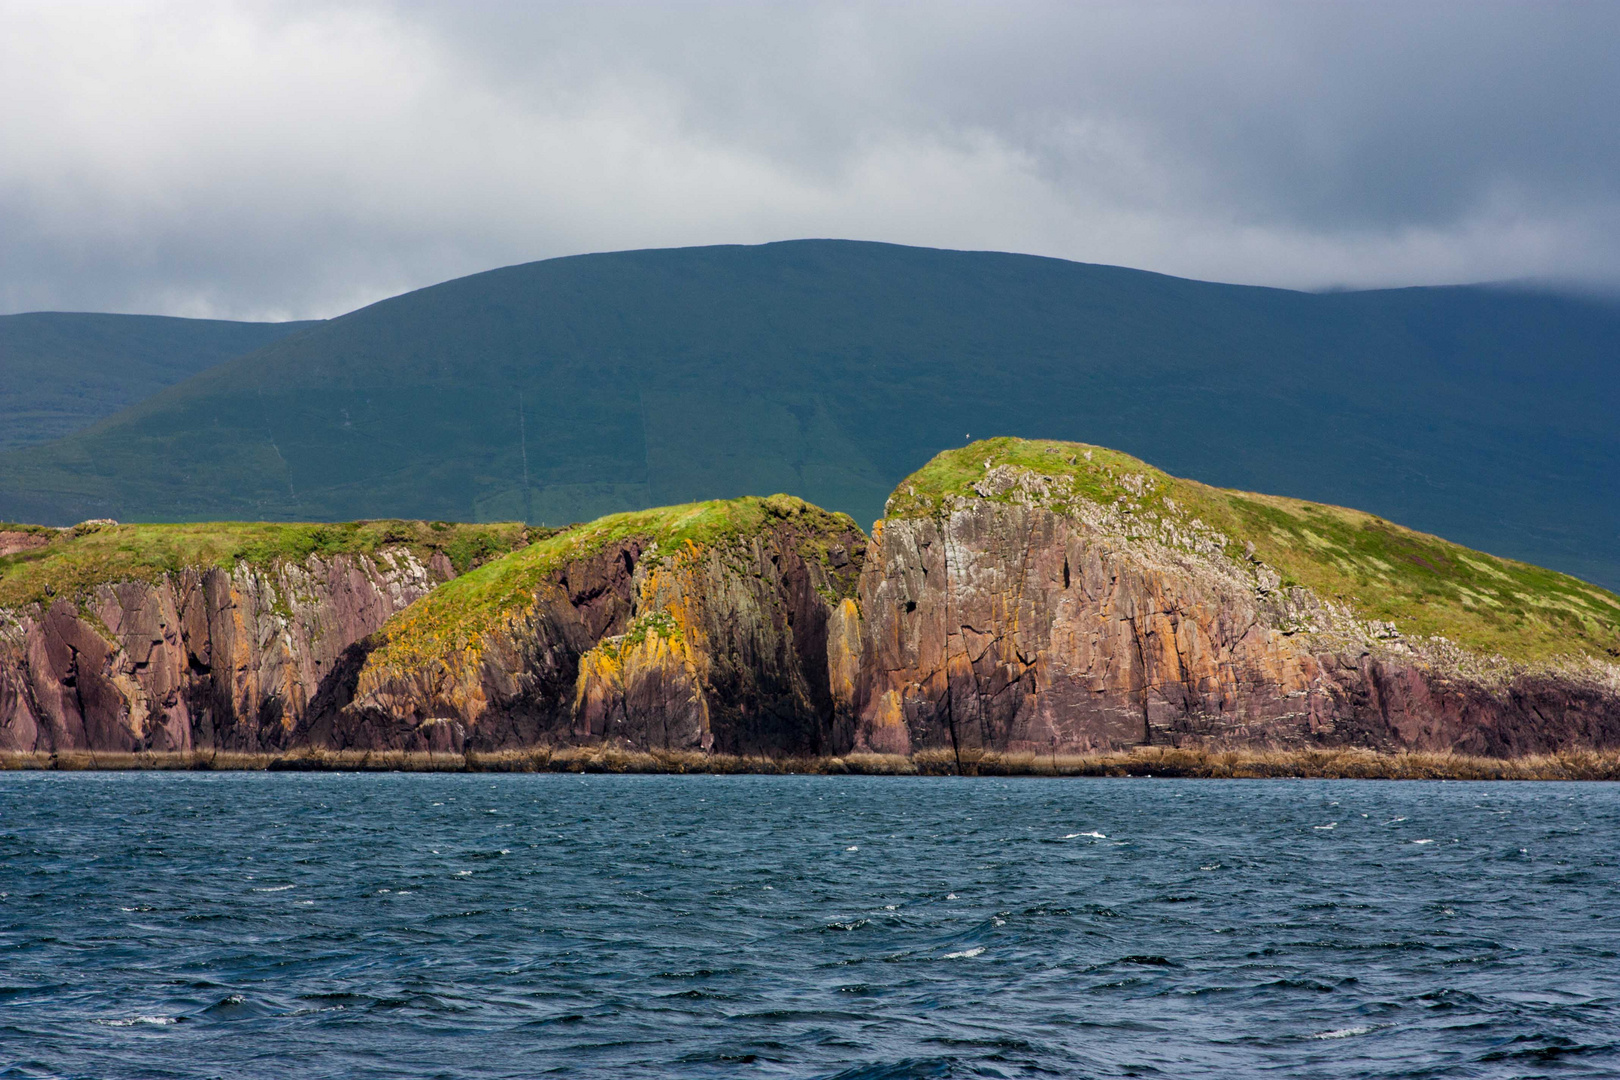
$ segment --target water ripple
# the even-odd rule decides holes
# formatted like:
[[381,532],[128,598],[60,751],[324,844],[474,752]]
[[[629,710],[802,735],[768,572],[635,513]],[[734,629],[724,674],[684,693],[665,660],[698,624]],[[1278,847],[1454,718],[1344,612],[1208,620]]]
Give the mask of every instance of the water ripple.
[[0,1076],[326,1077],[782,1077],[866,1080],[975,1076],[1484,1077],[1620,1075],[1620,850],[1620,785],[777,777],[310,775],[284,774],[0,774]]

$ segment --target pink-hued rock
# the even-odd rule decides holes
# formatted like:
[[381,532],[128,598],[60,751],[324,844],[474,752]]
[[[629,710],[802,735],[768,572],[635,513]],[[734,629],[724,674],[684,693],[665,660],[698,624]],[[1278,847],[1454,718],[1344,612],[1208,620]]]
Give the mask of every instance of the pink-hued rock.
[[[418,729],[435,722],[452,724],[466,746],[482,750],[544,745],[602,744],[644,750],[709,750],[737,754],[826,755],[847,750],[853,737],[848,692],[839,700],[830,688],[827,626],[852,592],[866,540],[848,519],[806,506],[801,514],[790,507],[755,535],[658,551],[649,537],[628,537],[556,568],[502,627],[482,636],[477,649],[410,667],[368,661],[357,674],[352,700],[310,732],[321,744],[341,749],[411,749]],[[831,567],[805,555],[806,540],[830,542],[844,563]]]
[[263,567],[185,570],[155,582],[106,582],[84,598],[0,613],[0,751],[280,751],[299,747],[454,752],[565,744],[784,756],[936,751],[1075,754],[1151,745],[1245,749],[1359,746],[1504,756],[1620,745],[1620,666],[1596,659],[1517,666],[1473,655],[1441,639],[1413,640],[1293,586],[1250,554],[1236,559],[1189,525],[1151,535],[1121,527],[1105,507],[1075,502],[1063,513],[1041,504],[1039,483],[991,470],[1000,486],[981,498],[954,497],[932,516],[892,516],[867,540],[848,520],[787,499],[755,534],[658,548],[654,537],[625,537],[552,568],[475,646],[423,661],[376,651],[386,622],[454,574],[443,554],[424,564],[403,548]]
[[403,548],[370,556],[342,555],[268,567],[189,569],[155,582],[108,582],[79,604],[64,600],[0,615],[0,751],[277,750],[288,746],[346,650],[454,572],[441,554],[424,564]]
[[1613,668],[1600,663],[1477,675],[1463,657],[1377,635],[1300,589],[1280,590],[1264,571],[1220,556],[1125,539],[1104,528],[1036,506],[966,499],[941,516],[887,520],[877,531],[859,587],[862,653],[855,699],[857,749],[893,753],[946,749],[1076,753],[1122,749],[1141,744],[1243,748],[1355,746],[1507,755],[1620,744],[1620,683]]

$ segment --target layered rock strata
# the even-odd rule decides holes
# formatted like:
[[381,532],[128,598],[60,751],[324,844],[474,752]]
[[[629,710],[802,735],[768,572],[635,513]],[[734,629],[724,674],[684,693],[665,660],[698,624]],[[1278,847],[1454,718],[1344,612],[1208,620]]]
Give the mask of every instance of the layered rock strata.
[[[352,698],[310,734],[324,745],[340,748],[494,749],[542,744],[604,744],[633,748],[781,755],[823,755],[846,751],[853,742],[853,717],[834,700],[827,631],[853,594],[866,541],[850,519],[780,496],[730,505],[763,512],[757,527],[698,540],[675,540],[651,525],[602,540],[559,538],[553,550],[529,558],[539,566],[536,579],[514,607],[443,646],[425,650],[415,643],[429,635],[422,627],[449,616],[461,597],[448,591],[368,644]],[[483,572],[493,577],[506,569],[493,564]]]
[[[571,528],[456,577],[447,558],[401,548],[259,565],[182,569],[150,582],[101,583],[77,600],[55,599],[0,613],[0,751],[284,749],[471,751],[570,745],[772,756],[945,753],[1081,754],[1147,745],[1243,749],[1356,747],[1504,756],[1620,746],[1620,598],[1570,578],[1483,555],[1349,511],[1201,487],[1099,448],[999,440],[943,455],[901,487],[869,541],[849,519],[784,496],[642,511]],[[0,539],[31,552],[40,542],[22,531]],[[1520,648],[1511,660],[1486,647],[1491,641]]]
[[1354,746],[1383,750],[1445,750],[1493,756],[1620,746],[1620,668],[1590,658],[1522,666],[1474,654],[1440,638],[1408,639],[1391,624],[1367,621],[1301,587],[1284,587],[1277,571],[1254,557],[1231,558],[1228,539],[1198,522],[1136,516],[1059,491],[1061,478],[990,464],[970,495],[943,498],[932,514],[890,518],[879,525],[859,590],[862,654],[850,707],[858,715],[857,749],[905,755],[923,749],[1081,754],[1146,744],[1246,749]]
[[0,613],[0,750],[33,752],[92,751],[180,751],[212,748],[254,752],[282,750],[295,743],[312,707],[342,679],[340,662],[346,650],[455,573],[442,552],[420,559],[405,547],[367,555],[345,554],[258,566],[243,561],[230,568],[185,568],[152,582],[130,581],[102,584],[80,600],[58,599]]

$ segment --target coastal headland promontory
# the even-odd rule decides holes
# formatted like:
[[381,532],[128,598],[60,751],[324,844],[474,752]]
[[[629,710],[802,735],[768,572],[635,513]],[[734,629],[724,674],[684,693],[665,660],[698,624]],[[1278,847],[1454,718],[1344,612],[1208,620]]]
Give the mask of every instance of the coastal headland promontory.
[[644,768],[782,771],[1100,772],[1180,768],[1187,775],[1447,775],[1539,775],[1526,761],[1565,762],[1564,775],[1620,773],[1620,596],[1565,575],[1467,549],[1351,509],[1215,488],[1170,476],[1126,454],[1075,443],[993,438],[941,453],[898,487],[869,537],[851,519],[785,495],[724,500],[619,514],[560,530],[436,523],[5,526],[0,533],[0,751],[9,765]]

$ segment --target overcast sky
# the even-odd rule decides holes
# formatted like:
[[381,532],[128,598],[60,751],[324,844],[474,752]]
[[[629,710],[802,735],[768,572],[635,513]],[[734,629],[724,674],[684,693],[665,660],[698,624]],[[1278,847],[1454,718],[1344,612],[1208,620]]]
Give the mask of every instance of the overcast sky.
[[1029,252],[1211,279],[1308,288],[1535,278],[1620,286],[1620,3],[1165,4],[993,3],[280,3],[0,1],[0,310],[105,310],[252,318],[330,316],[397,292],[495,266],[587,251],[828,236]]

